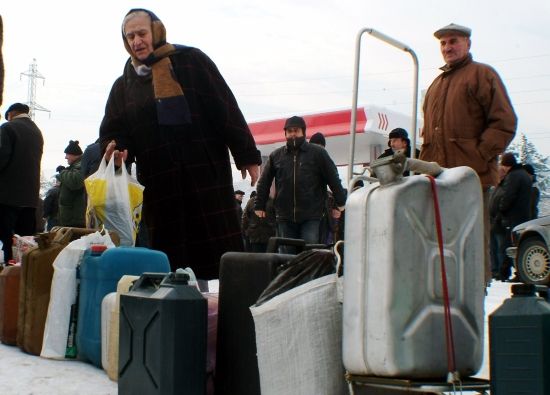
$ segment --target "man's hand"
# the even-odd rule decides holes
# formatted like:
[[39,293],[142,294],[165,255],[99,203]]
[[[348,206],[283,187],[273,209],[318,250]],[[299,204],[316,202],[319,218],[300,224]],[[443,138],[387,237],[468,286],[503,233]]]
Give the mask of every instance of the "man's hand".
[[111,140],[113,141],[110,141],[106,148],[105,154],[104,156],[107,162],[107,164],[114,154],[115,166],[119,167],[122,166],[122,160],[126,161],[128,154],[127,149],[122,152],[119,152],[121,151],[115,149],[116,145],[116,140]]
[[266,212],[262,210],[255,210],[255,214],[260,218],[265,218],[266,216]]
[[242,178],[245,179],[246,177],[247,171],[250,176],[251,178],[251,186],[255,185],[259,177],[260,169],[259,171],[259,166],[255,164],[250,164],[252,165],[244,165],[241,170]]

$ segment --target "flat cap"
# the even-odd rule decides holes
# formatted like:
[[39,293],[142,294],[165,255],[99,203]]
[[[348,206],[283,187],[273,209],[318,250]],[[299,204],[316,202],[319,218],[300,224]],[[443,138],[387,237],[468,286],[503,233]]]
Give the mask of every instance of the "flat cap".
[[5,116],[6,120],[8,118],[8,114],[13,111],[19,113],[24,113],[28,114],[30,110],[29,106],[25,104],[21,103],[15,103],[11,105],[10,105],[6,112],[5,111]]
[[470,37],[471,35],[471,29],[467,27],[452,23],[448,25],[441,28],[434,32],[434,36],[439,39],[444,35],[450,33],[456,33],[462,35],[466,37]]

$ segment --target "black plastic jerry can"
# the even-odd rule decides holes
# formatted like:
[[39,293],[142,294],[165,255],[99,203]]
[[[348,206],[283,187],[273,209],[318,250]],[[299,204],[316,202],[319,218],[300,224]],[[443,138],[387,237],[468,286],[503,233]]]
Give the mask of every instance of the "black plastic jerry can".
[[187,284],[189,278],[187,274],[175,272],[168,275],[156,273],[144,273],[127,294],[120,296],[119,365],[118,394],[151,394],[168,395],[177,394],[204,395],[206,387],[207,305],[207,301],[196,288]]
[[512,297],[504,301],[502,305],[489,316],[490,365],[491,387],[491,394],[501,395],[516,394],[543,395],[550,394],[550,368],[550,303],[541,297],[536,296],[537,287],[530,284],[518,284],[512,286]]

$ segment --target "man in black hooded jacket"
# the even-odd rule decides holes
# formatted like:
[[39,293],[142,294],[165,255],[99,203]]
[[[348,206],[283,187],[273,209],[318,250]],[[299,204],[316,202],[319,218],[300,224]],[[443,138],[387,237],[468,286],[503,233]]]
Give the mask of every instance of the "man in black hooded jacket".
[[[325,202],[327,198],[327,184],[333,193],[336,205],[341,211],[345,207],[346,193],[342,185],[335,165],[328,153],[323,147],[308,143],[305,139],[306,124],[303,118],[294,116],[286,120],[284,128],[287,144],[271,153],[258,183],[255,210],[256,215],[261,218],[265,217],[266,206],[272,182],[275,178],[275,208],[278,233],[279,237],[302,239],[309,243],[319,243],[319,228]],[[293,252],[286,248],[285,252]]]

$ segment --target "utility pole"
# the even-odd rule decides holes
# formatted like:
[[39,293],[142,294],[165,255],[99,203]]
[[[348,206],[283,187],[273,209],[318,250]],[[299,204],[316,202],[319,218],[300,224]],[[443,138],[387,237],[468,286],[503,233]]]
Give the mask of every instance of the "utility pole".
[[36,102],[36,79],[43,79],[43,85],[45,81],[45,77],[40,74],[37,69],[36,59],[33,59],[33,63],[29,65],[29,69],[27,71],[20,74],[21,76],[25,76],[29,78],[28,89],[28,98],[27,103],[30,109],[29,115],[34,121],[35,115],[35,111],[44,111],[49,113],[50,111]]

